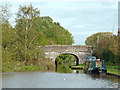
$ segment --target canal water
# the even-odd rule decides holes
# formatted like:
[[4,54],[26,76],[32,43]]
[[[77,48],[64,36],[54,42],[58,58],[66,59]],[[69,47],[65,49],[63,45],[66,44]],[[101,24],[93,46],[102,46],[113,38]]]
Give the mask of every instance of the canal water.
[[40,71],[34,72],[17,72],[3,73],[2,76],[2,88],[118,88],[118,78],[110,76],[104,75],[92,75],[86,74],[82,72],[73,70],[73,72],[71,73],[65,73],[49,72],[38,72]]

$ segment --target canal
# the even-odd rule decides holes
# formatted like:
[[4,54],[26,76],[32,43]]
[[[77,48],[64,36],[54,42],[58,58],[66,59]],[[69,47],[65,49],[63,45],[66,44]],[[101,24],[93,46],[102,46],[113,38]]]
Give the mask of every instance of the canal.
[[49,72],[38,72],[40,71],[32,72],[15,72],[3,73],[2,76],[2,88],[118,88],[118,78],[112,76],[102,75],[92,75],[86,74],[80,71],[73,70],[73,72],[71,73],[65,73]]

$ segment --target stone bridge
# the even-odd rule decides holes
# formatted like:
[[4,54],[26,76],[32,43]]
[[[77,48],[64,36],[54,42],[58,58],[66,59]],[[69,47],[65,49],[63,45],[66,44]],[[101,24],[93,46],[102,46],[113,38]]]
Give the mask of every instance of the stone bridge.
[[86,59],[86,56],[90,56],[91,54],[92,47],[91,46],[83,45],[47,45],[43,47],[43,48],[45,52],[45,57],[50,59],[55,62],[56,59],[59,55],[64,54],[70,54],[76,57],[77,61],[76,60],[76,65],[84,63]]

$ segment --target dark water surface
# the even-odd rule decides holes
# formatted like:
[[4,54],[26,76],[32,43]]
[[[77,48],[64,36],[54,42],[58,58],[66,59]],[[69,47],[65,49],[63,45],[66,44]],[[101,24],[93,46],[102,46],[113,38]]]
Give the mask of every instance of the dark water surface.
[[105,75],[92,75],[84,74],[83,72],[79,72],[73,71],[73,73],[64,73],[48,72],[19,72],[3,73],[2,76],[2,87],[5,88],[118,88],[118,78]]

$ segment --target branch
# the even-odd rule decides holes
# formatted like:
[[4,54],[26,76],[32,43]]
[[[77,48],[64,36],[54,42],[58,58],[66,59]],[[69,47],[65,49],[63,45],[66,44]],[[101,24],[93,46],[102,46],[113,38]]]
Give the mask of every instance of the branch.
[[30,46],[33,41],[33,39],[34,41],[37,36],[35,36],[31,41],[29,45],[30,48]]

